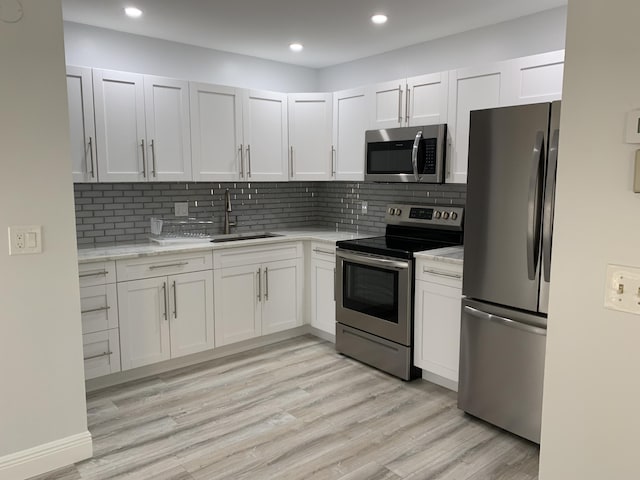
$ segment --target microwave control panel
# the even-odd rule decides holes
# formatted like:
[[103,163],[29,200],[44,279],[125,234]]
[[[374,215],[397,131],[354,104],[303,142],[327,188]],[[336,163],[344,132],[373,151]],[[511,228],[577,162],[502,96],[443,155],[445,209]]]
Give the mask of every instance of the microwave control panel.
[[423,140],[424,156],[425,161],[423,169],[422,174],[436,174],[437,154],[437,138],[428,138]]

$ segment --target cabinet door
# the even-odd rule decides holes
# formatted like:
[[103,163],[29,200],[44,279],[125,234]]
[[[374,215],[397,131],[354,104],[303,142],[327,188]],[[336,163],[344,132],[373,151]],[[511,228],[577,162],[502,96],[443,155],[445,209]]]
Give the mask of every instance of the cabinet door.
[[289,94],[288,98],[289,122],[289,171],[291,179],[300,180],[329,180],[332,176],[332,115],[332,93],[312,93],[310,94]]
[[564,60],[564,51],[557,51],[514,59],[507,62],[509,70],[509,76],[504,84],[504,92],[503,105],[513,105],[548,102],[560,100],[562,95]]
[[168,277],[171,356],[173,358],[214,348],[213,278],[213,271],[201,271],[171,276]]
[[458,379],[459,349],[462,287],[454,287],[423,281],[416,281],[415,326],[415,342],[414,361],[416,365],[427,371],[457,383]]
[[254,91],[245,91],[243,102],[243,130],[246,147],[245,151],[247,166],[247,179],[254,181],[280,181],[288,179],[288,158],[287,95],[279,93]]
[[93,69],[94,98],[98,168],[100,181],[106,182],[117,181],[145,181],[149,173],[146,164],[146,151],[143,76],[139,74]]
[[187,181],[192,180],[191,169],[191,154],[189,116],[189,85],[186,81],[150,76],[144,76],[146,127],[146,149],[147,169],[151,181]]
[[67,66],[67,86],[72,167],[73,182],[97,182],[98,178],[96,167],[95,132],[92,77],[91,68]]
[[268,334],[296,327],[303,324],[302,309],[303,268],[301,258],[281,261],[264,263],[263,268],[262,290],[263,294],[262,309],[262,334]]
[[215,343],[216,347],[256,337],[261,334],[261,308],[262,294],[260,290],[260,278],[263,270],[257,265],[244,265],[236,267],[228,267],[214,270],[214,298],[215,320]]
[[242,130],[242,100],[238,89],[227,87],[190,82],[190,107],[193,179],[197,181],[228,181],[241,180],[245,178],[245,172]]
[[109,329],[118,328],[118,309],[116,284],[107,284],[105,285],[100,285],[84,287],[80,288],[81,316],[83,334],[91,333]]
[[166,276],[118,283],[118,294],[121,346],[122,369],[125,370],[166,360],[170,358],[168,287]]
[[406,80],[400,80],[375,84],[369,87],[371,99],[368,129],[378,129],[391,128],[405,126],[406,122],[406,98],[404,95]]
[[104,331],[86,334],[83,335],[83,351],[85,380],[121,371],[119,338],[118,328]]
[[311,260],[311,280],[310,284],[311,292],[311,324],[312,326],[330,334],[335,335],[335,294],[334,290],[335,272],[335,261],[331,262],[318,260]]
[[334,93],[334,103],[333,116],[335,156],[335,180],[364,181],[365,149],[365,131],[367,127],[368,104],[369,96],[364,88],[358,88]]
[[448,111],[449,117],[448,124],[452,142],[447,170],[446,183],[466,183],[468,156],[469,128],[470,110],[501,107],[501,85],[506,75],[506,67],[504,62],[480,68],[472,68],[453,71],[449,72],[449,106]]
[[448,71],[438,73],[414,77],[407,79],[406,101],[407,109],[405,113],[408,126],[443,124],[447,123],[449,78]]

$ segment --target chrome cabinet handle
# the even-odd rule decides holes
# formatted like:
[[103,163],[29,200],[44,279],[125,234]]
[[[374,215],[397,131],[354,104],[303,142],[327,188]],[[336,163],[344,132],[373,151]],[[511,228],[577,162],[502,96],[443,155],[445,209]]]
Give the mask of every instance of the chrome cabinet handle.
[[337,289],[336,282],[336,269],[334,266],[334,284],[333,293],[333,297],[334,303],[336,300],[336,287]]
[[531,333],[542,335],[546,335],[546,329],[527,324],[510,319],[497,315],[481,311],[472,307],[464,305],[464,311],[468,314],[481,319],[493,321]]
[[443,271],[435,270],[431,269],[423,268],[423,273],[427,273],[435,275],[453,278],[459,279],[462,278],[462,274],[451,273]]
[[86,357],[84,357],[84,361],[103,357],[112,355],[113,352],[109,351],[107,351],[102,353],[94,355],[93,355]]
[[405,116],[407,126],[409,124],[410,116],[410,90],[407,84],[406,89],[406,95],[405,112]]
[[151,270],[160,268],[164,268],[180,266],[188,265],[189,262],[179,262],[175,263],[158,265],[153,265],[149,266],[150,271]]
[[142,174],[143,172],[143,178],[146,178],[146,159],[144,139],[142,139],[141,142],[142,155],[143,169]]
[[248,178],[251,178],[252,175],[251,170],[251,162],[250,149],[250,145],[248,144],[246,148],[247,160],[248,171],[247,174]]
[[265,291],[264,298],[266,302],[268,299],[269,291],[268,272],[268,267],[265,267]]
[[109,273],[107,270],[103,270],[98,272],[85,273],[79,274],[79,278],[83,278],[95,276],[105,276]]
[[244,178],[244,159],[243,148],[243,144],[240,144],[239,150],[240,158],[240,178]]
[[422,130],[416,133],[412,150],[412,154],[411,158],[414,175],[416,181],[420,181],[420,178],[418,170],[417,159],[419,144],[423,134]]
[[331,148],[331,165],[332,165],[331,169],[331,173],[332,177],[335,177],[336,174],[335,159],[336,150],[334,145],[332,145]]
[[262,295],[261,286],[261,268],[259,268],[257,272],[258,291],[258,293],[257,297],[259,302],[261,302]]
[[166,282],[163,282],[162,291],[163,289],[164,310],[163,314],[163,318],[168,321],[168,317],[167,296],[167,286]]
[[317,253],[329,255],[333,256],[335,255],[335,251],[330,251],[317,248],[314,248],[313,251]]
[[152,139],[150,144],[152,156],[152,176],[157,177],[156,159],[155,152],[155,144],[154,139]]
[[93,149],[93,142],[92,137],[89,137],[89,143],[88,141],[90,155],[91,171],[91,177],[95,179],[95,167]]
[[290,146],[290,178],[293,178],[294,176],[294,147],[292,146]]
[[111,307],[107,305],[108,306],[99,307],[85,310],[81,310],[81,314],[91,313],[101,311],[105,311],[110,309]]
[[174,309],[173,313],[174,315],[174,319],[177,319],[177,288],[176,281],[173,281],[173,285]]
[[402,85],[398,85],[398,123],[402,123]]
[[528,205],[527,246],[527,262],[528,276],[529,280],[535,280],[538,264],[540,231],[539,226],[540,206],[542,193],[541,191],[540,172],[543,163],[542,159],[543,155],[544,134],[541,130],[537,132],[532,152],[531,170],[530,177]]

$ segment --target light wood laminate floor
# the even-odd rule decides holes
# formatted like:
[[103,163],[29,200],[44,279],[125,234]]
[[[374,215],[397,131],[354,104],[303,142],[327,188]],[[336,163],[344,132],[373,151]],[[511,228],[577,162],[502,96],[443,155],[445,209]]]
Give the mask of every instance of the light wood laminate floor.
[[88,395],[88,420],[94,443],[94,458],[41,477],[37,480],[123,479],[140,480],[288,479],[395,480],[399,479],[478,480],[484,479],[517,480],[537,479],[539,449],[535,445],[471,417],[457,409],[455,393],[421,380],[407,383],[335,353],[333,345],[311,336],[304,336],[259,349],[100,391]]

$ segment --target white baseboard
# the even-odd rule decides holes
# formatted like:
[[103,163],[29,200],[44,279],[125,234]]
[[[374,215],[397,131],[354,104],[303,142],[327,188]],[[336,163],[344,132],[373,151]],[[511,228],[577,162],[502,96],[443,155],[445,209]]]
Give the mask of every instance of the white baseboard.
[[77,462],[92,456],[92,439],[88,430],[82,433],[73,435],[38,446],[0,457],[0,480],[21,480],[57,469]]

